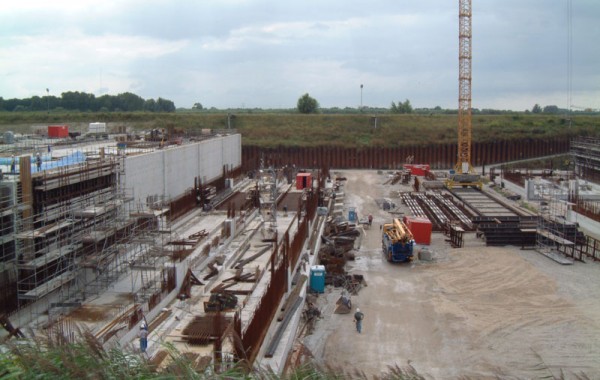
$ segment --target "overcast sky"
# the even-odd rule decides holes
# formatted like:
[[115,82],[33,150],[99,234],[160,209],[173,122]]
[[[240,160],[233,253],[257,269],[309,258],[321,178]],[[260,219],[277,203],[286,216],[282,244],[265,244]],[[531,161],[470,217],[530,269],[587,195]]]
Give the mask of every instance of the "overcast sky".
[[[293,108],[301,94],[308,93],[324,107],[359,107],[362,83],[362,105],[388,107],[392,103],[409,99],[413,107],[458,108],[458,0],[214,0],[118,0],[72,1],[60,0],[4,1],[0,7],[0,96],[6,99],[46,95],[46,87],[54,97],[66,91],[81,91],[99,95],[132,92],[147,99],[161,97],[174,101],[176,106],[189,108],[198,101],[206,107],[229,108]],[[572,0],[572,45],[568,44],[568,0],[473,0],[473,80],[472,85],[473,107],[520,110],[531,109],[534,104],[569,107],[568,50],[572,49],[572,106],[600,108],[600,0]]]

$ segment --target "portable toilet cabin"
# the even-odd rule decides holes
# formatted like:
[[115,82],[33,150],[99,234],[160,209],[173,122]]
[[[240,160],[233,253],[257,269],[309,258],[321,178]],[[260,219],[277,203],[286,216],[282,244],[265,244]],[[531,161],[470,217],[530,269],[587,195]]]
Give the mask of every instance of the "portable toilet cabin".
[[324,293],[325,287],[325,266],[321,265],[313,265],[310,270],[310,288],[313,292],[320,293]]
[[356,207],[349,207],[348,212],[348,220],[351,222],[356,222],[358,218],[356,210]]

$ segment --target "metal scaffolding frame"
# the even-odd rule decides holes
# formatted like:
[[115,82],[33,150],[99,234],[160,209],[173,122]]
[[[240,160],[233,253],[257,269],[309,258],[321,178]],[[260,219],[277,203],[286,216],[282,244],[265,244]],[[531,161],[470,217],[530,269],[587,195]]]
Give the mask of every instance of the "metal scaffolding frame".
[[[88,245],[90,237],[99,234],[99,226],[112,223],[116,220],[123,202],[118,198],[116,173],[120,163],[113,157],[102,156],[98,159],[88,159],[83,162],[42,171],[28,178],[30,173],[21,174],[20,193],[17,197],[14,238],[17,258],[17,291],[19,306],[44,298],[47,294],[59,292],[53,299],[55,305],[78,296],[80,292],[84,291],[79,264],[99,252],[96,244]],[[20,173],[26,172],[27,159]]]
[[96,151],[92,148],[85,153],[80,149],[75,150],[75,157],[58,160],[46,160],[39,169],[32,165],[32,151],[11,152],[18,156],[18,170],[13,170],[0,181],[0,284],[6,289],[1,298],[5,311],[9,313],[29,305],[36,306],[29,309],[30,317],[57,308],[74,307],[91,294],[98,294],[131,269],[131,255],[128,250],[141,224],[131,210],[132,197],[129,190],[123,187],[125,155],[117,150],[106,151],[103,147]]
[[131,269],[131,291],[136,302],[148,301],[153,295],[160,291],[163,281],[163,270],[165,266],[172,258],[171,252],[167,247],[172,240],[172,230],[169,216],[170,210],[169,206],[170,201],[163,196],[152,196],[147,199],[146,204],[137,204],[137,211],[131,214],[137,220],[130,240],[121,245],[128,254],[128,262]]
[[548,255],[559,252],[572,257],[579,239],[576,224],[567,221],[567,217],[569,206],[568,201],[564,200],[564,191],[554,183],[546,182],[538,186],[539,197],[540,201],[539,213],[536,237],[536,250],[544,254]]

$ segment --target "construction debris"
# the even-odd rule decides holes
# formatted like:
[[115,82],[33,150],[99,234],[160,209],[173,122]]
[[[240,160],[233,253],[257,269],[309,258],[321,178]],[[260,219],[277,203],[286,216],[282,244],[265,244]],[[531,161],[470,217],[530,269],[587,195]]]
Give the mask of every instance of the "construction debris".
[[338,300],[336,302],[337,307],[336,308],[334,312],[334,313],[339,314],[347,314],[351,312],[352,308],[352,304],[350,294],[349,296],[345,290],[344,291],[343,289],[342,294]]
[[14,327],[6,315],[0,315],[0,323],[6,330],[9,334],[7,338],[7,339],[13,336],[17,338],[25,338],[25,336],[21,330],[17,327]]
[[237,297],[235,295],[228,293],[214,293],[210,295],[209,301],[204,302],[204,312],[228,311],[232,311],[237,307],[238,301]]
[[356,228],[356,225],[348,222],[338,222],[332,218],[329,218],[322,238],[322,245],[319,252],[319,262],[326,267],[326,273],[325,284],[337,287],[343,287],[352,294],[357,294],[360,288],[365,285],[363,275],[348,275],[345,270],[346,261],[355,259],[354,247],[356,238],[361,234],[360,230]]
[[181,286],[178,296],[179,299],[186,299],[191,297],[191,290],[192,286],[197,285],[204,285],[193,273],[191,269],[188,269]]

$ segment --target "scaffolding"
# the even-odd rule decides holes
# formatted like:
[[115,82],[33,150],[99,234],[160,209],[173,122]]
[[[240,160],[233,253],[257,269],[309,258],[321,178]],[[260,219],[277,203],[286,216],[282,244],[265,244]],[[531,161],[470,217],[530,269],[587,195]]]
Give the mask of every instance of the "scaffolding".
[[137,204],[137,212],[131,214],[137,219],[132,238],[123,247],[129,254],[129,263],[132,271],[131,278],[131,289],[135,302],[146,302],[154,295],[160,292],[162,288],[164,269],[167,263],[171,261],[172,256],[166,247],[172,239],[172,233],[169,215],[169,201],[163,196],[156,196],[148,197],[146,204]]
[[551,257],[560,262],[562,258],[556,253],[560,253],[566,256],[573,257],[577,247],[584,238],[582,233],[578,231],[577,224],[567,221],[567,216],[570,203],[564,199],[564,191],[556,184],[549,182],[544,182],[538,186],[538,198],[540,201],[538,223],[536,237],[536,249],[541,253]]
[[600,139],[591,137],[579,137],[571,141],[571,154],[574,160],[575,166],[575,171],[578,175],[581,178],[595,182],[600,181]]
[[4,310],[12,310],[17,307],[16,296],[16,288],[15,285],[17,277],[15,243],[14,235],[15,227],[15,211],[14,213],[15,197],[17,192],[16,182],[12,181],[2,181],[0,184],[0,289],[3,289],[0,295],[0,304],[3,305]]
[[37,311],[68,305],[74,306],[90,293],[98,292],[123,272],[115,242],[127,235],[128,228],[131,224],[127,210],[128,199],[119,185],[119,178],[123,157],[107,155],[101,150],[99,155],[88,154],[84,161],[46,169],[33,174],[28,170],[30,166],[29,157],[23,157],[20,161],[20,181],[15,184],[17,191],[13,205],[13,232],[17,274],[16,285],[18,306],[21,307],[44,299],[44,307],[36,308]]

